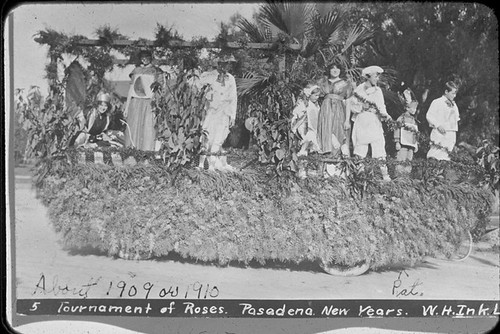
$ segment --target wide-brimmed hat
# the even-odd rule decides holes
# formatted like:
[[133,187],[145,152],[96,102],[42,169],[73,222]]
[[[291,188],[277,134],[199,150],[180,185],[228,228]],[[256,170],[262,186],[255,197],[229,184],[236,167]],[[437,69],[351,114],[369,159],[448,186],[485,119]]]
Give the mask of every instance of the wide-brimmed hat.
[[110,94],[104,93],[102,93],[98,95],[97,100],[99,102],[103,102],[110,103],[111,99],[111,98]]
[[377,66],[373,65],[375,66],[369,66],[363,69],[362,72],[362,76],[366,77],[366,76],[374,74],[380,74],[384,72],[384,71],[381,67]]

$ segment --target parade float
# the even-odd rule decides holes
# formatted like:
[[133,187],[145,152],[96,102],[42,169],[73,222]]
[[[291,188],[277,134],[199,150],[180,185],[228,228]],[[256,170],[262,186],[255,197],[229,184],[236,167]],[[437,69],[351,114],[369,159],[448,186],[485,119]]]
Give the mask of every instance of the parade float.
[[[51,93],[40,110],[26,108],[21,119],[28,134],[28,150],[37,160],[35,183],[40,200],[48,207],[50,220],[65,246],[72,249],[94,248],[102,254],[132,260],[142,260],[173,255],[198,262],[222,266],[232,264],[246,265],[279,263],[286,266],[312,262],[332,274],[355,275],[397,264],[414,265],[425,257],[441,254],[451,258],[457,251],[464,234],[480,235],[486,227],[494,198],[488,184],[498,187],[498,177],[470,157],[448,162],[413,160],[411,176],[384,182],[378,172],[378,160],[343,157],[337,159],[315,155],[298,158],[298,139],[290,131],[290,116],[299,86],[305,82],[312,65],[306,58],[297,57],[283,65],[292,67],[287,73],[298,73],[295,78],[283,76],[281,71],[266,76],[256,73],[243,75],[237,82],[239,91],[238,120],[247,124],[252,135],[249,148],[226,147],[227,160],[235,169],[227,172],[196,168],[201,151],[202,124],[206,102],[203,90],[194,92],[188,86],[190,71],[179,70],[174,81],[155,91],[153,106],[157,118],[155,127],[162,145],[158,152],[141,151],[132,147],[76,148],[68,144],[77,131],[75,124],[76,110],[88,108],[100,90],[107,90],[103,77],[115,65],[110,54],[123,36],[104,28],[98,41],[90,41],[81,36],[68,37],[54,31],[40,32],[36,41],[49,46],[49,55],[52,61],[47,67],[47,77],[51,83]],[[131,57],[139,48],[147,48],[176,61],[208,45],[202,41],[182,44],[160,27],[156,42],[138,41],[122,42],[120,52]],[[70,75],[68,70],[62,80],[56,75],[63,53],[76,55],[87,63],[87,67],[78,65],[77,74]],[[318,172],[318,166],[325,163],[335,165],[339,173],[328,177]],[[282,41],[273,46],[284,53],[294,50]],[[123,102],[115,95],[113,102],[118,115]],[[308,176],[300,179],[296,173],[301,165]],[[245,44],[241,43],[232,49],[245,49]],[[389,159],[389,169],[397,163]],[[223,41],[214,47],[230,44]]]

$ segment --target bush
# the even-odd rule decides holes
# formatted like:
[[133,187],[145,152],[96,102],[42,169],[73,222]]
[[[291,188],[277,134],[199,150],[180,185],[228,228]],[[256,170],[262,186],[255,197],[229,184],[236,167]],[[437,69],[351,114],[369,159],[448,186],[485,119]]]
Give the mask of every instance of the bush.
[[340,264],[351,265],[364,259],[370,258],[374,268],[396,263],[414,264],[425,256],[438,252],[451,255],[457,244],[458,231],[463,228],[472,229],[484,223],[489,215],[491,206],[491,192],[465,182],[455,183],[437,177],[432,184],[423,180],[405,178],[385,183],[374,181],[367,187],[363,197],[354,199],[346,183],[337,178],[325,179],[314,177],[296,179],[291,172],[284,172],[281,177],[255,169],[246,169],[244,173],[219,173],[182,168],[174,175],[163,165],[154,163],[118,167],[94,164],[71,164],[61,161],[52,164],[39,188],[39,194],[49,209],[51,220],[67,246],[80,248],[91,246],[107,252],[110,256],[126,254],[131,257],[162,256],[172,252],[201,261],[212,261],[223,265],[235,260],[242,263],[276,261],[299,263],[305,261],[330,260]]

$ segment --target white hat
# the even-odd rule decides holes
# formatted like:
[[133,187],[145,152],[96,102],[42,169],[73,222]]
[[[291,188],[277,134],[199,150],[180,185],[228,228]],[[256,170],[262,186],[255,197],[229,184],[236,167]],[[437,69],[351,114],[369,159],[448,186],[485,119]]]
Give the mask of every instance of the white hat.
[[111,99],[111,96],[110,95],[106,93],[101,93],[103,94],[99,94],[97,98],[97,101],[101,102],[105,102],[110,103]]
[[376,73],[380,74],[384,72],[384,71],[381,67],[377,66],[371,66],[364,68],[362,71],[362,76],[366,77],[367,76]]

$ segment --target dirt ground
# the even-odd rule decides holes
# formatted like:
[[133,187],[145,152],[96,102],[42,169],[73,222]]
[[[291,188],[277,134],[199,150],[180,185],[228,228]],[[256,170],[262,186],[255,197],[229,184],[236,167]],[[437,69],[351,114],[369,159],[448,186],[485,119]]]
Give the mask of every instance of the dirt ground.
[[[474,246],[473,254],[466,261],[458,262],[432,258],[421,264],[411,268],[397,266],[379,271],[370,271],[358,277],[337,277],[326,274],[316,267],[303,268],[263,267],[218,267],[169,258],[140,261],[129,261],[118,258],[112,258],[93,252],[76,252],[64,249],[48,218],[47,210],[36,197],[28,168],[15,168],[15,266],[14,271],[17,299],[46,298],[133,298],[138,299],[171,298],[256,299],[420,299],[483,300],[500,300],[499,276],[498,229],[490,233]],[[493,216],[491,226],[499,226],[498,216]],[[409,295],[398,294],[405,288],[414,292]],[[393,287],[398,277],[401,281],[398,289]],[[67,289],[53,288],[67,286]]]

